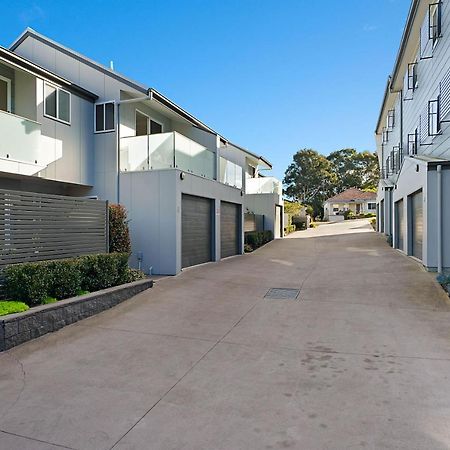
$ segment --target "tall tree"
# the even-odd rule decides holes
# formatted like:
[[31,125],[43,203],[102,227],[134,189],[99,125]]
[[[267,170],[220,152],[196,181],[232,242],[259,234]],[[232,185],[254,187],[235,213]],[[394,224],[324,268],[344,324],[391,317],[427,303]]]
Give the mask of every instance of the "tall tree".
[[377,187],[379,174],[378,169],[378,162],[376,154],[366,151],[360,153],[351,148],[344,149],[332,152],[327,158],[332,165],[333,171],[336,176],[336,183],[334,187],[334,192],[338,193],[351,187],[357,187],[363,189],[373,189]]
[[331,162],[325,157],[312,149],[301,149],[293,157],[293,161],[286,170],[283,182],[285,186],[285,192],[288,197],[296,201],[312,206],[316,215],[321,214],[323,201],[331,195],[333,191],[333,187],[336,181],[336,176],[333,170]]

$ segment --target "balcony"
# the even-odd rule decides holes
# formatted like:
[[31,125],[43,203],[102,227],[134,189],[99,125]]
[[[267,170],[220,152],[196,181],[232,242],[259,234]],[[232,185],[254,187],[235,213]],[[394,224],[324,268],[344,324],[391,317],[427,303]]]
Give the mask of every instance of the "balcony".
[[122,172],[133,171],[144,171],[175,168],[203,177],[210,179],[215,179],[216,155],[207,148],[177,132],[170,132],[150,135],[126,137],[120,139],[120,169]]
[[0,110],[0,171],[25,175],[34,175],[46,167],[48,157],[43,154],[41,143],[41,125],[37,122]]
[[220,160],[219,165],[220,165],[219,176],[219,182],[242,190],[243,182],[243,171],[242,167],[220,156]]
[[274,177],[260,177],[258,178],[248,178],[246,181],[246,194],[273,194],[282,195],[282,186],[280,181]]

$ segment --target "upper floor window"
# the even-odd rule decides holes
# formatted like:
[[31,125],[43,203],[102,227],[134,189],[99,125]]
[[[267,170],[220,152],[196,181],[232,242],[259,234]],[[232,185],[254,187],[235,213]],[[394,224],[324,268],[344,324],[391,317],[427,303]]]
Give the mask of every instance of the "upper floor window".
[[412,133],[408,134],[408,154],[411,155],[416,155],[417,153],[418,139],[418,132],[417,127],[414,132],[415,133]]
[[44,88],[44,115],[51,118],[56,119],[65,123],[70,124],[71,117],[70,113],[71,105],[71,94],[68,92],[58,87],[45,83]]
[[395,122],[395,110],[393,109],[389,110],[388,109],[387,122],[387,128],[392,130],[394,126]]
[[412,63],[408,64],[408,89],[414,91],[417,87],[417,62]]
[[432,100],[428,102],[428,136],[434,136],[439,134],[441,130],[440,117],[440,96],[436,100]]
[[429,5],[429,13],[428,20],[429,20],[428,27],[429,33],[429,38],[432,42],[434,46],[441,35],[441,3],[440,1]]
[[95,133],[110,132],[115,130],[115,106],[114,102],[107,102],[103,103],[95,104]]
[[387,129],[385,128],[383,128],[382,133],[382,142],[383,144],[388,142],[388,133],[389,133]]

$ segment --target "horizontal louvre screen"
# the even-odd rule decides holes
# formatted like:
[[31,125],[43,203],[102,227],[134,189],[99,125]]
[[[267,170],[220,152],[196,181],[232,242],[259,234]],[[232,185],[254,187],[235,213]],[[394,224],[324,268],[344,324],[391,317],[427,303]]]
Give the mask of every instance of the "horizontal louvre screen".
[[0,268],[10,264],[34,261],[74,257],[86,254],[102,253],[108,251],[107,220],[107,213],[106,202],[88,199],[17,191],[0,190]]

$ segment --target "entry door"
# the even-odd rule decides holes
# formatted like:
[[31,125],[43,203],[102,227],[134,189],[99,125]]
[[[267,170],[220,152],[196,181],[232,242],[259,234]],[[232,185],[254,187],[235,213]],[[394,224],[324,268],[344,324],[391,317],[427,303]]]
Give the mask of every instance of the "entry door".
[[239,254],[239,241],[241,216],[240,213],[240,205],[222,201],[221,204],[220,224],[221,228],[221,257],[223,258],[234,255]]
[[0,77],[0,110],[7,111],[11,111],[11,80],[8,79],[1,76]]
[[404,245],[405,224],[404,217],[404,205],[403,200],[399,200],[399,201],[395,203],[395,209],[396,231],[396,247],[401,250],[405,250]]
[[411,243],[412,249],[411,254],[422,261],[423,228],[423,195],[422,191],[420,191],[410,196],[410,202],[411,238]]
[[212,260],[212,210],[212,200],[206,198],[187,195],[182,194],[182,267],[186,267],[207,262]]

